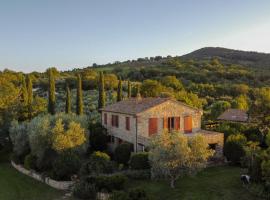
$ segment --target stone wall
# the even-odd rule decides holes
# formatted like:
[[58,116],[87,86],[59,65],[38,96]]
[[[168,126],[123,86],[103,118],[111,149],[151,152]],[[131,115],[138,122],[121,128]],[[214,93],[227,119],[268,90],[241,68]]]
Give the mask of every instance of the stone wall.
[[192,122],[193,132],[200,130],[201,126],[201,117],[202,113],[199,110],[188,107],[190,106],[181,105],[180,103],[172,101],[168,101],[161,104],[143,112],[138,115],[138,134],[144,137],[149,137],[148,132],[148,122],[149,118],[158,118],[158,133],[156,134],[162,134],[164,130],[163,127],[163,123],[164,117],[180,117],[180,128],[179,132],[183,133],[184,131],[184,117],[187,116],[192,116]]
[[16,165],[15,163],[11,161],[11,165],[20,172],[39,181],[44,183],[56,189],[63,190],[69,190],[73,186],[75,182],[71,181],[56,181],[48,177],[45,177],[33,171],[29,170],[28,170],[24,168],[20,165]]
[[[182,104],[178,102],[174,101],[167,101],[159,105],[153,107],[143,112],[138,114],[138,116],[131,115],[118,113],[106,112],[102,111],[102,116],[104,116],[104,113],[107,113],[107,124],[104,123],[104,117],[102,117],[103,121],[102,122],[103,126],[107,128],[109,134],[128,142],[136,144],[136,119],[137,117],[138,138],[138,143],[142,144],[147,146],[148,142],[149,135],[148,134],[149,118],[158,118],[158,134],[162,134],[164,130],[163,127],[163,121],[164,117],[180,117],[180,132],[184,133],[184,116],[192,116],[192,120],[193,132],[197,132],[201,127],[201,117],[202,113],[201,111]],[[111,122],[112,115],[119,115],[119,127],[112,127]],[[130,130],[126,130],[125,117],[130,117]]]

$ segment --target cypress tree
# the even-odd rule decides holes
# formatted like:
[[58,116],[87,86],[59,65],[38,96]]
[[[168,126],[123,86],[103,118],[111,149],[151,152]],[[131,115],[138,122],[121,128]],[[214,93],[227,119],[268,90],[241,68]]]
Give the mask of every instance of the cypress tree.
[[122,99],[122,82],[121,77],[118,82],[117,95],[117,101],[121,101]]
[[66,100],[65,111],[67,114],[71,113],[71,95],[69,87],[67,83],[66,84]]
[[78,73],[77,78],[77,92],[76,107],[76,111],[77,115],[82,115],[83,113],[83,104],[82,89],[82,84],[81,77]]
[[21,85],[22,83],[21,88],[21,102],[24,104],[22,105],[27,105],[28,103],[28,94],[26,82],[25,77],[26,76],[22,76],[22,81]]
[[54,115],[56,111],[55,110],[56,97],[55,96],[55,82],[54,75],[52,69],[49,69],[48,72],[49,80],[48,95],[49,99],[48,106],[48,112],[53,115]]
[[128,96],[127,94],[128,98],[131,98],[131,84],[129,80],[128,82]]
[[106,102],[105,97],[106,99],[105,95],[104,82],[104,77],[103,72],[100,72],[99,77],[99,93],[98,108],[100,109],[104,107],[105,105],[105,100]]
[[28,94],[27,98],[28,114],[28,118],[31,119],[32,117],[32,110],[33,96],[32,81],[31,77],[30,76],[29,74],[27,77],[27,94]]

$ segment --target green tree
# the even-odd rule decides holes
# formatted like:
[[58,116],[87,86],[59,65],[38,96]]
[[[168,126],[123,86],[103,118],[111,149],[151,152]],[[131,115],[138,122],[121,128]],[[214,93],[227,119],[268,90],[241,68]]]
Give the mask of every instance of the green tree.
[[153,177],[158,177],[162,176],[170,179],[170,184],[173,189],[175,186],[175,181],[180,177],[191,173],[195,173],[206,166],[207,161],[209,157],[213,155],[213,151],[209,149],[207,143],[202,135],[197,135],[193,137],[188,137],[178,132],[173,132],[169,134],[165,132],[152,138],[150,142],[150,148],[149,157],[152,168],[151,172],[152,172]]
[[53,115],[56,113],[55,106],[56,101],[55,92],[55,80],[52,68],[48,69],[49,82],[48,93],[49,100],[48,105],[48,112]]
[[70,90],[68,84],[66,84],[66,100],[65,111],[67,114],[71,113],[71,97]]
[[161,82],[164,86],[173,88],[175,90],[180,90],[184,89],[184,88],[181,82],[174,76],[166,76],[162,78],[161,81]]
[[23,105],[27,105],[28,103],[28,94],[26,82],[25,77],[26,76],[22,76],[21,91],[21,101]]
[[239,95],[241,96],[236,97],[234,102],[232,103],[232,107],[235,108],[243,110],[248,111],[249,107],[248,100],[247,96],[243,95]]
[[242,157],[246,156],[245,155],[245,151],[244,148],[247,143],[247,140],[245,136],[241,134],[235,134],[228,136],[228,137],[225,143],[224,148],[224,154],[227,158],[230,161],[234,164],[236,164],[240,162]]
[[27,102],[28,108],[28,118],[31,119],[32,117],[33,108],[32,110],[33,99],[33,91],[32,84],[32,80],[29,74],[27,77],[27,87],[28,99],[27,97],[28,103]]
[[157,81],[156,80],[152,80],[148,79],[148,80],[143,81],[141,88],[141,93],[143,97],[158,97],[164,90],[163,86]]
[[77,92],[76,107],[76,111],[77,115],[82,115],[83,113],[83,103],[82,88],[82,84],[81,77],[78,73],[77,78]]
[[132,82],[128,81],[128,90],[127,94],[128,92],[127,97],[130,98],[131,98],[131,83]]
[[104,81],[104,77],[103,72],[100,72],[99,77],[99,92],[98,107],[99,109],[103,108],[105,105],[106,98],[105,96]]
[[117,101],[121,101],[122,99],[122,82],[121,78],[119,78],[117,92]]

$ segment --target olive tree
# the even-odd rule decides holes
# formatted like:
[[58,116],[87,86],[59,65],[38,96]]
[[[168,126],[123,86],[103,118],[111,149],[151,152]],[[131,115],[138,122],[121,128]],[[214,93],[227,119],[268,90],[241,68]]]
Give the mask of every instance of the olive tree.
[[155,137],[151,138],[150,146],[149,159],[152,167],[151,172],[153,178],[159,177],[170,178],[170,185],[173,189],[175,186],[175,181],[182,176],[187,175],[194,174],[205,167],[207,162],[208,158],[213,155],[213,151],[209,149],[207,143],[202,135],[197,135],[189,138],[186,136],[177,132],[168,133],[164,131],[164,133]]

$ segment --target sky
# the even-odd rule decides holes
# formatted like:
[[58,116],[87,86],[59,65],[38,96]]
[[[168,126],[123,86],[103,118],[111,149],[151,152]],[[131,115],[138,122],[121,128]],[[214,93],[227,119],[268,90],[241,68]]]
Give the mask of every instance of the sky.
[[160,55],[164,56],[171,55],[182,55],[203,47],[221,47],[270,53],[270,0],[265,0],[0,0],[0,70],[7,68],[13,70],[26,72],[37,71],[43,72],[49,67],[56,67],[60,70],[65,70],[89,66],[95,63],[99,64]]

